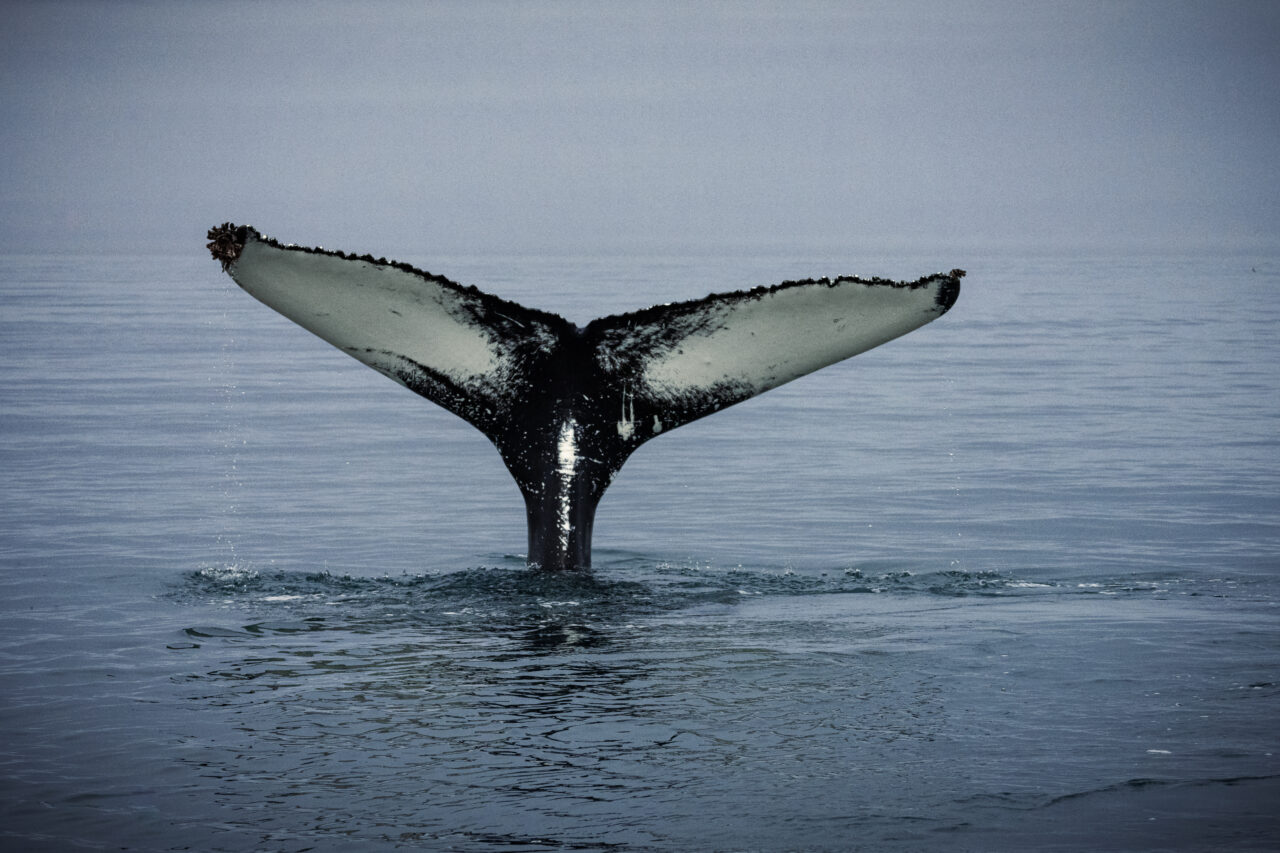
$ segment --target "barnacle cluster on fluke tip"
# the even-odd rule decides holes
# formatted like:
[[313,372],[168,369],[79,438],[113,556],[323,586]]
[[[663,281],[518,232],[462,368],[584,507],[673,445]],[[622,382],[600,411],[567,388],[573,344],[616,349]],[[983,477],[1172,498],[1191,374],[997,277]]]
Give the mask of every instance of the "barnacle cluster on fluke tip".
[[238,226],[230,222],[225,222],[208,230],[207,237],[210,241],[207,246],[211,253],[213,258],[220,261],[224,272],[239,258],[247,240],[250,229],[244,226]]

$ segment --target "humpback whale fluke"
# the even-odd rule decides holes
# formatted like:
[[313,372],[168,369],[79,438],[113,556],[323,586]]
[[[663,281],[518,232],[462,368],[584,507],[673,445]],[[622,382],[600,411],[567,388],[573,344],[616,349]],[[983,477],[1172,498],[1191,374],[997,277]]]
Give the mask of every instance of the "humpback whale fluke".
[[963,269],[906,282],[846,277],[788,282],[601,318],[579,328],[559,315],[530,308],[384,258],[281,244],[248,227],[226,223],[210,230],[208,249],[240,287],[267,305],[357,359],[470,422],[493,442],[524,496],[528,523],[528,563],[548,569],[589,568],[593,519],[598,501],[631,452],[649,439],[911,331],[944,314],[957,299]]

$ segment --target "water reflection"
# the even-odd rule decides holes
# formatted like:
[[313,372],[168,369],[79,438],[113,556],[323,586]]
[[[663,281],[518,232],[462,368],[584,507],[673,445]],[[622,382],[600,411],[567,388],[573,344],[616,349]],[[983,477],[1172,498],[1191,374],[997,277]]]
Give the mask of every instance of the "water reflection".
[[531,654],[550,653],[576,648],[587,649],[597,649],[609,644],[611,635],[606,631],[578,621],[560,620],[550,620],[524,632],[523,650]]
[[[177,593],[214,626],[188,629],[182,699],[191,709],[191,762],[212,785],[219,805],[236,811],[269,801],[303,809],[353,841],[411,838],[428,846],[487,849],[526,844],[671,848],[673,838],[698,838],[710,847],[786,846],[786,835],[741,815],[788,814],[812,829],[872,819],[832,805],[876,802],[875,792],[893,791],[893,801],[933,809],[961,792],[936,785],[939,777],[963,786],[968,769],[957,762],[973,726],[954,718],[992,701],[991,669],[1007,649],[1010,607],[985,623],[976,618],[1002,601],[1021,602],[1035,622],[1061,601],[1099,600],[1093,592],[1052,585],[1031,588],[997,574],[870,572],[798,573],[652,565],[623,579],[612,575],[540,575],[516,567],[372,579],[317,574],[210,571],[192,574]],[[263,826],[258,812],[245,825]]]
[[[578,575],[544,575],[523,571],[473,570],[437,577],[362,579],[326,575],[201,573],[189,579],[187,594],[220,603],[230,616],[268,615],[237,628],[195,626],[186,632],[193,645],[207,644],[206,655],[214,666],[188,677],[204,690],[217,687],[232,693],[270,689],[267,701],[288,717],[313,713],[318,707],[353,708],[370,701],[384,710],[395,707],[426,742],[447,741],[453,729],[479,738],[487,720],[525,727],[535,739],[546,721],[558,720],[562,727],[576,718],[600,719],[647,702],[632,685],[644,682],[652,667],[632,646],[644,631],[635,621],[662,609],[651,589],[642,583]],[[278,699],[306,696],[304,705]]]

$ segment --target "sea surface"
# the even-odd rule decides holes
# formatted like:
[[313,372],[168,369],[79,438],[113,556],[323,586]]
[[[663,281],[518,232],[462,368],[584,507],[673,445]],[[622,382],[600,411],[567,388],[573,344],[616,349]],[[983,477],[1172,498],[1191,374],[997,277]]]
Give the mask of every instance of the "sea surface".
[[653,440],[630,459],[599,508],[592,574],[549,576],[525,570],[521,497],[495,452],[474,429],[348,358],[240,292],[198,246],[182,256],[0,256],[0,850],[305,851],[1280,850],[1280,251],[1179,254],[1034,251],[582,257],[399,256],[405,261],[575,320],[788,279],[845,273],[910,279],[959,266],[970,272],[951,314],[895,342]]

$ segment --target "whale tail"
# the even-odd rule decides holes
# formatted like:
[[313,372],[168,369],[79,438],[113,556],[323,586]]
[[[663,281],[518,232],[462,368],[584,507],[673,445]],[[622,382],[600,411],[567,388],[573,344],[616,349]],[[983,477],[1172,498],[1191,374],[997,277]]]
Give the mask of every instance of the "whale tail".
[[355,358],[471,423],[493,442],[524,496],[529,529],[528,562],[546,568],[589,568],[592,524],[597,503],[628,456],[647,440],[916,329],[945,313],[957,299],[962,269],[907,282],[846,277],[788,282],[596,319],[583,329],[556,314],[535,310],[387,259],[280,244],[249,227],[228,223],[210,230],[208,248],[239,286],[259,300]]

